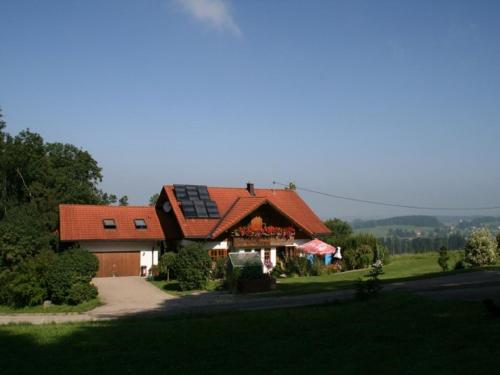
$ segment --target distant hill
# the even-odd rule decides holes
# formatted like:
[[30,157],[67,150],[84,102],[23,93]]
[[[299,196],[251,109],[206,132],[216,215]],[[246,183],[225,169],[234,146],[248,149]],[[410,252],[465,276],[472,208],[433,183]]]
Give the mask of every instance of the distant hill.
[[411,215],[409,216],[401,216],[393,217],[385,219],[369,220],[354,220],[352,224],[354,229],[371,228],[381,226],[388,226],[401,225],[421,227],[428,227],[437,228],[443,225],[437,218],[433,216],[423,215]]

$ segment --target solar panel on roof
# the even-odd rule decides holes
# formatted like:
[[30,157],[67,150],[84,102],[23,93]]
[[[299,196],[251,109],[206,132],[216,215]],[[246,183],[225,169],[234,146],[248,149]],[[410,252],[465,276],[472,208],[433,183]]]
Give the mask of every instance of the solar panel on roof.
[[194,201],[193,201],[196,212],[198,217],[204,218],[208,217],[208,214],[205,206],[205,202],[204,202],[200,200],[196,200]]
[[198,216],[197,215],[194,204],[192,201],[182,201],[181,203],[181,207],[185,217],[188,218],[195,218]]
[[189,200],[197,200],[199,199],[198,190],[197,186],[186,186],[186,190],[187,194]]
[[186,191],[186,186],[184,185],[174,185],[174,190],[176,197],[178,201],[188,200],[187,194]]
[[174,185],[174,192],[178,201],[181,202],[181,207],[184,214],[185,218],[220,218],[220,215],[217,206],[214,201],[210,200],[210,197],[207,186],[199,185]]
[[209,191],[208,193],[208,188],[205,186],[198,186],[198,193],[201,200],[210,200]]
[[217,205],[212,201],[206,201],[205,204],[207,211],[209,217],[214,218],[219,218],[220,216]]

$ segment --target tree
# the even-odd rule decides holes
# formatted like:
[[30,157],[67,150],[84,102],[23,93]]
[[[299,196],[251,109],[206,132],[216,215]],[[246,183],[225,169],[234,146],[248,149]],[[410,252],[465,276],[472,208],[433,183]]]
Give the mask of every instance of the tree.
[[26,204],[33,204],[35,209],[50,231],[57,229],[58,215],[58,204],[63,203],[103,204],[104,193],[97,188],[102,179],[101,169],[89,153],[71,144],[57,143],[45,143],[43,139],[39,134],[26,130],[20,132],[14,137],[5,132],[5,123],[0,116],[0,178],[2,189],[0,193],[0,220],[11,208]]
[[191,244],[181,249],[176,258],[174,268],[180,288],[183,290],[202,289],[206,288],[210,274],[211,264],[211,259],[208,254],[201,244],[195,243],[196,244]]
[[43,250],[54,248],[55,236],[47,230],[44,220],[40,216],[33,204],[27,204],[22,206],[11,208],[0,222],[0,271],[3,269],[13,269],[28,259],[34,257]]
[[464,259],[465,263],[476,266],[480,266],[494,263],[496,259],[496,254],[497,244],[495,239],[487,228],[480,228],[473,231],[467,240],[465,247],[465,257]]
[[107,205],[115,204],[117,201],[118,200],[116,195],[114,194],[102,193],[101,198],[101,203]]
[[497,252],[499,256],[500,254],[500,234],[499,232],[496,236],[497,248]]
[[149,205],[151,206],[155,206],[156,203],[159,197],[159,194],[157,193],[153,194],[149,199]]
[[443,245],[440,249],[439,254],[438,263],[442,270],[444,272],[448,271],[449,268],[448,263],[449,260],[448,249],[444,246]]
[[167,277],[167,282],[171,281],[170,280],[170,272],[172,271],[175,264],[176,258],[176,253],[172,252],[167,252],[161,256],[159,264],[159,271]]
[[335,246],[339,246],[345,249],[347,241],[352,234],[353,230],[350,224],[338,218],[330,219],[325,221],[325,225],[331,230],[332,234],[325,239],[325,241]]
[[125,195],[123,196],[118,200],[119,206],[127,206],[129,205],[128,201],[128,197],[129,196]]

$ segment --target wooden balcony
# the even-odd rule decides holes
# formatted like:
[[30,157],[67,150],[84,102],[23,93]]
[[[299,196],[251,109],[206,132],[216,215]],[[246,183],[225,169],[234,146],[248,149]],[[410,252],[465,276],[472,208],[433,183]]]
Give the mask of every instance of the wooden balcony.
[[293,245],[294,241],[294,238],[284,238],[262,237],[232,237],[232,246],[235,248],[256,248],[275,247],[280,246]]

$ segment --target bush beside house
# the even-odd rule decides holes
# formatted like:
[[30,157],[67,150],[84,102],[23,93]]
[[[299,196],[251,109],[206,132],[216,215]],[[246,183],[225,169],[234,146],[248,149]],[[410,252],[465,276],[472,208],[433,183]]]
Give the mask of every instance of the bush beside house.
[[191,244],[181,249],[176,257],[174,268],[181,290],[205,289],[207,285],[210,275],[212,261],[208,253],[201,244]]
[[43,251],[36,256],[23,262],[13,270],[5,270],[0,273],[0,284],[3,286],[0,291],[0,304],[18,307],[39,305],[47,299],[57,304],[69,304],[74,305],[97,297],[97,289],[89,283],[97,270],[97,259],[94,255],[83,249],[73,249],[59,254],[49,250]]

